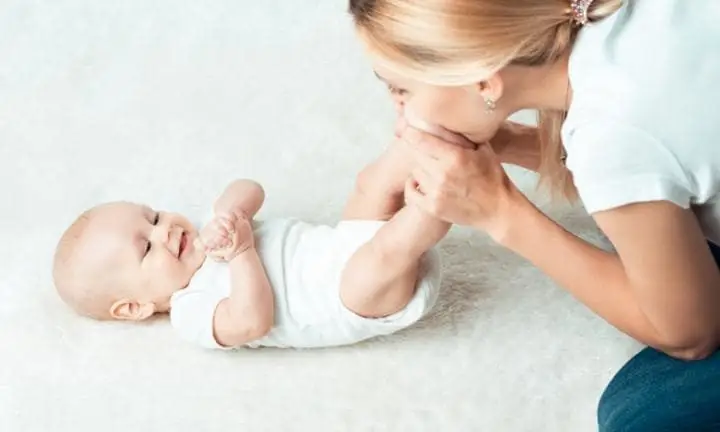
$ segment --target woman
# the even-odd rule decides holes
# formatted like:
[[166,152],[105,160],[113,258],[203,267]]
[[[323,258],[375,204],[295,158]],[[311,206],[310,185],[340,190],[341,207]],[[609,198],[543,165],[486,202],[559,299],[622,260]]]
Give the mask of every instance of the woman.
[[[599,428],[608,431],[709,430],[720,426],[720,280],[715,243],[720,242],[720,122],[714,104],[720,94],[714,84],[720,72],[720,5],[714,0],[350,0],[350,8],[359,36],[371,57],[377,75],[388,85],[397,102],[427,120],[479,144],[469,151],[407,126],[402,134],[419,163],[406,187],[406,200],[450,222],[482,229],[500,244],[527,258],[609,323],[648,346],[616,375],[599,402]],[[542,182],[569,198],[579,197],[616,249],[606,253],[569,233],[540,212],[514,187],[499,163],[514,163],[540,172]],[[538,130],[505,122],[507,117],[523,108],[540,111]]]

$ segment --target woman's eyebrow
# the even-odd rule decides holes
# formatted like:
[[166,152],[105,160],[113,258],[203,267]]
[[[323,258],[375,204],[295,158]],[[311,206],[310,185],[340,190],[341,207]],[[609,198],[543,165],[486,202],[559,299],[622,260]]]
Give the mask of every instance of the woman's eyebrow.
[[379,74],[378,73],[377,71],[373,71],[373,72],[377,79],[383,82],[384,83],[388,84],[388,81],[383,77]]

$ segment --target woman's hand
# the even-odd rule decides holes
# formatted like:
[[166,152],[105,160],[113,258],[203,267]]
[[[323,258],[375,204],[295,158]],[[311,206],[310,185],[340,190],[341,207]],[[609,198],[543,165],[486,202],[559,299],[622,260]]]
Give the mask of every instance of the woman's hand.
[[[435,130],[423,130],[441,138],[447,142],[470,148],[477,148],[476,142],[488,142],[500,162],[519,166],[532,171],[538,171],[541,162],[540,141],[539,133],[537,128],[508,120],[502,123],[498,129],[490,133],[462,135],[454,133],[440,127]],[[394,136],[400,138],[404,130],[411,125],[406,118],[403,109],[398,109],[398,115],[394,127]]]
[[486,232],[496,240],[503,236],[509,223],[514,205],[524,198],[509,179],[492,148],[489,144],[479,144],[475,150],[447,142],[442,139],[407,126],[401,136],[414,156],[417,165],[406,185],[405,196],[408,204],[415,205],[439,218],[451,223],[475,227]]

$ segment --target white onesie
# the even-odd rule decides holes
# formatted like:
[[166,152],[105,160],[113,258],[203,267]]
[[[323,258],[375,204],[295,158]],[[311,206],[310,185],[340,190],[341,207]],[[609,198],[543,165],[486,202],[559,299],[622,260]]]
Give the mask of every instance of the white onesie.
[[[355,343],[375,336],[390,334],[413,324],[425,315],[434,305],[440,288],[440,258],[436,250],[430,251],[423,256],[415,295],[405,309],[386,318],[374,319],[363,318],[350,311],[342,304],[339,294],[341,274],[346,264],[355,251],[370,239],[385,222],[381,221],[342,221],[335,226],[316,225],[293,219],[274,219],[253,222],[256,248],[273,289],[275,304],[275,324],[267,336],[246,345],[250,347],[267,346],[305,348],[335,346]],[[172,296],[170,316],[172,325],[183,339],[207,348],[222,348],[213,337],[213,316],[219,302],[230,295],[231,290],[229,270],[226,264],[206,259],[187,287]]]

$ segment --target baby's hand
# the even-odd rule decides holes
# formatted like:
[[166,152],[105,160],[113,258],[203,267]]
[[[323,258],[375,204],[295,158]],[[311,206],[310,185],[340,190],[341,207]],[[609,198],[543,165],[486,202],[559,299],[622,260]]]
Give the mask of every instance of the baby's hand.
[[234,235],[233,239],[234,249],[234,253],[233,257],[255,247],[254,238],[254,234],[252,224],[252,219],[243,212],[236,212],[234,218]]
[[207,255],[219,261],[222,260],[223,253],[233,245],[234,224],[230,217],[223,215],[216,215],[207,225],[200,230],[198,238],[202,247]]
[[199,232],[199,239],[206,254],[217,261],[229,261],[242,252],[254,246],[254,240],[250,221],[245,217],[239,217],[234,214],[218,214]]

